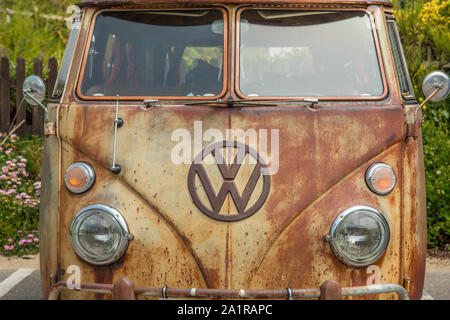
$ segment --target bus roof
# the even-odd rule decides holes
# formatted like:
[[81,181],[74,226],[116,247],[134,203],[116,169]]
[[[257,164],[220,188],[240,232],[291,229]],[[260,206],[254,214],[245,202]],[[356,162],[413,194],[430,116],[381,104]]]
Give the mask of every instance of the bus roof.
[[260,4],[278,4],[276,5],[285,4],[334,4],[379,5],[385,5],[392,6],[391,0],[282,0],[284,1],[276,0],[164,0],[166,1],[160,0],[82,0],[84,1],[78,5],[90,5],[99,6],[118,5],[122,4],[127,5],[154,4],[230,4],[243,4],[247,3]]

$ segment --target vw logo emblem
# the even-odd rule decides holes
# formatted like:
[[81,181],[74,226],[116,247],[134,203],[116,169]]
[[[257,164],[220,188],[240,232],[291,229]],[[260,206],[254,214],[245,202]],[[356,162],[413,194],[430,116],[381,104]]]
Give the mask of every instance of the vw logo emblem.
[[[257,152],[246,144],[236,141],[232,141],[228,140],[211,144],[204,149],[195,159],[189,170],[188,177],[188,189],[195,204],[203,213],[212,218],[221,221],[232,222],[244,219],[254,214],[260,209],[267,199],[270,189],[270,175],[262,175],[263,169],[267,167],[263,160]],[[256,164],[241,195],[236,186],[234,181],[247,154],[255,160]],[[217,195],[202,163],[205,158],[210,154],[214,158],[223,179],[223,182]],[[219,213],[224,204],[228,194],[230,194],[238,213],[229,215]],[[228,149],[230,148],[237,149],[236,155],[233,162],[229,166],[225,161],[221,149]],[[201,186],[206,194],[209,201],[210,207],[207,206],[200,200],[195,182],[198,175]],[[248,208],[249,201],[255,191],[256,185],[262,177],[263,183],[262,190],[255,203]]]

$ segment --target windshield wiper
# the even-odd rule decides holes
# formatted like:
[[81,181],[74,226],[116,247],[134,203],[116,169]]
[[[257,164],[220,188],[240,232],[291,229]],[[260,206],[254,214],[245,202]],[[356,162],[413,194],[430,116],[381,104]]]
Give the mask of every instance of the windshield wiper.
[[241,104],[245,101],[238,99],[234,99],[231,97],[226,100],[219,99],[215,100],[208,100],[200,101],[188,102],[184,104],[187,105],[218,105],[222,107],[229,107],[229,108],[233,107],[237,104]]
[[[314,109],[317,107],[314,105],[318,104],[319,100],[315,98],[313,99],[273,99],[261,100],[239,99],[234,99],[231,97],[226,100],[219,99],[213,100],[205,100],[199,101],[185,102],[184,105],[195,106],[208,105],[212,105],[231,108],[235,106],[243,105],[248,106],[278,106],[280,102],[283,103],[307,103],[306,106]],[[156,99],[145,99],[144,104],[146,108],[149,108],[156,104],[160,103],[160,100]]]
[[261,100],[239,99],[234,99],[230,97],[226,100],[216,99],[218,100],[210,100],[191,102],[185,103],[185,105],[218,105],[222,107],[233,107],[237,105],[245,105],[252,106],[250,105],[259,106],[277,106],[281,102],[305,103],[309,103],[310,107],[314,108],[314,106],[320,101],[317,99],[279,99]]
[[[217,105],[221,107],[233,107],[238,104],[252,105],[265,106],[276,106],[273,100],[268,100],[268,102],[272,102],[270,104],[264,101],[246,100],[239,100],[241,99],[235,100],[230,97],[226,100],[219,99],[215,100],[207,100],[197,101],[185,102],[184,105],[189,105],[193,106],[200,105]],[[149,108],[156,104],[160,103],[161,101],[157,99],[145,99],[144,104],[146,108]]]

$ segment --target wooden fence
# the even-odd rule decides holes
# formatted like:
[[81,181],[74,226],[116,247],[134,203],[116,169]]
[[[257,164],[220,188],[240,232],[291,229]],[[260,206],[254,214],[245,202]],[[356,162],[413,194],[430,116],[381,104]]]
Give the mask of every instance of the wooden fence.
[[[15,79],[10,77],[10,60],[4,56],[0,60],[0,132],[8,132],[11,128],[11,121],[14,121],[14,126],[23,122],[23,125],[20,126],[15,133],[21,136],[28,134],[32,134],[43,137],[44,131],[44,113],[42,109],[38,107],[32,107],[23,100],[22,86],[27,74],[31,74],[26,72],[26,63],[25,59],[19,57],[16,61],[15,69],[16,73]],[[47,96],[50,97],[53,91],[56,81],[58,70],[58,63],[55,57],[48,60],[48,77],[44,80],[47,90]],[[33,67],[32,74],[38,75],[42,78],[43,72],[43,61],[39,58],[35,58],[33,62]]]

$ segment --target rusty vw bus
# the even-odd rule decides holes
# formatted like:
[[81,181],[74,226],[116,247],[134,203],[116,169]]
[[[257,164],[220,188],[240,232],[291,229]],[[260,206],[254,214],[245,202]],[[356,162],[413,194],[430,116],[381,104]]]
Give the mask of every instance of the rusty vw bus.
[[[53,96],[46,108],[46,131],[40,219],[42,288],[45,299],[161,298],[292,299],[304,298],[421,299],[424,280],[426,245],[426,215],[424,169],[421,132],[422,114],[411,87],[391,4],[384,0],[292,0],[218,1],[86,0],[79,5]],[[429,99],[442,99],[448,92],[448,78],[440,72],[423,81]],[[25,90],[27,98],[38,105],[39,81],[30,81]]]

